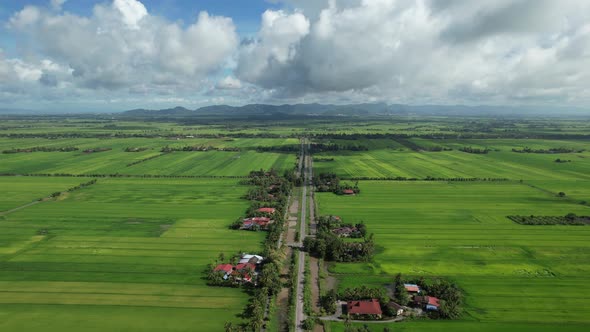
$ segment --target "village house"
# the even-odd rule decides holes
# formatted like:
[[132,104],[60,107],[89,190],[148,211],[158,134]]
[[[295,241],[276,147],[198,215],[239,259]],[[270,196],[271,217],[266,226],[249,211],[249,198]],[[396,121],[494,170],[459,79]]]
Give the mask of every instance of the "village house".
[[235,266],[231,264],[220,264],[215,267],[214,271],[224,273],[223,278],[225,280],[232,279],[238,282],[242,281],[251,283],[254,275],[255,276],[258,274],[256,270],[256,264],[247,261],[243,263],[240,263]]
[[369,300],[363,300],[347,301],[347,314],[353,316],[363,316],[367,315],[370,316],[374,316],[378,318],[382,318],[382,312],[379,301],[376,299]]
[[353,195],[355,194],[354,190],[350,189],[345,189],[341,192],[345,195]]
[[273,214],[277,211],[276,210],[275,208],[265,207],[263,207],[256,210],[258,212],[264,213]]
[[230,264],[218,264],[214,269],[214,271],[223,271],[224,273],[223,279],[226,280],[230,277],[233,271],[233,266]]
[[356,227],[339,227],[341,228],[336,228],[332,230],[332,232],[340,237],[350,237],[351,235],[352,234],[357,232],[358,231]]
[[439,299],[435,297],[429,296],[414,296],[414,302],[415,306],[431,311],[436,311],[438,310],[440,306]]
[[252,263],[239,263],[241,264],[237,264],[232,274],[235,280],[238,281],[252,282],[252,275],[250,274],[257,275],[256,269],[256,265]]
[[416,284],[412,284],[406,283],[404,286],[407,292],[410,296],[416,295],[420,293],[421,293],[420,287]]
[[241,229],[252,229],[256,227],[258,227],[261,229],[265,229],[267,228],[269,224],[273,222],[274,221],[267,217],[251,217],[253,218],[248,218],[244,219],[242,224]]
[[247,263],[258,264],[263,263],[261,262],[265,259],[262,256],[249,254],[243,254],[239,262],[241,264]]

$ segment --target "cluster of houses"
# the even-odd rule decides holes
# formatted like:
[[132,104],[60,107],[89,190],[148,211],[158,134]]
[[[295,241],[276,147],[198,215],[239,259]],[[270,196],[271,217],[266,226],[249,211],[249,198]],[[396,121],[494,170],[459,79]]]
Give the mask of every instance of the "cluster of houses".
[[[347,313],[350,316],[354,318],[364,318],[369,317],[377,319],[381,319],[383,314],[382,308],[378,299],[369,299],[365,300],[358,300],[348,301],[346,305]],[[413,307],[428,311],[438,311],[440,306],[439,299],[432,296],[423,296],[420,287],[415,284],[404,284],[405,289],[412,298]],[[396,316],[401,316],[404,312],[404,307],[394,302],[390,302],[388,305],[390,312],[395,313]]]
[[340,237],[349,237],[354,234],[358,233],[358,229],[355,227],[354,226],[352,227],[344,226],[346,227],[341,227],[333,229],[332,228],[332,232],[336,235]]
[[412,298],[414,306],[428,311],[438,311],[440,306],[438,298],[431,296],[424,296],[420,295],[422,292],[419,286],[415,284],[403,284],[407,292]]
[[214,268],[214,272],[223,273],[223,280],[233,281],[240,283],[252,283],[256,286],[256,278],[259,272],[259,267],[264,259],[262,256],[249,254],[243,254],[239,260],[238,264],[234,265],[227,263],[219,264]]
[[[242,224],[239,229],[249,230],[260,229],[267,229],[268,225],[275,221],[270,217],[264,216],[260,216],[258,217],[254,217],[246,218],[242,220]],[[271,216],[276,213],[276,209],[268,207],[263,207],[256,210],[256,212],[265,214]]]

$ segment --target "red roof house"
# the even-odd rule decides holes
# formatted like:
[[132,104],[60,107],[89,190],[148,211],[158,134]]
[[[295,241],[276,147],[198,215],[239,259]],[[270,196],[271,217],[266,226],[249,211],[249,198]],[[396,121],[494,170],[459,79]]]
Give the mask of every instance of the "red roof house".
[[272,214],[274,214],[276,210],[275,208],[266,207],[262,207],[262,208],[257,209],[257,212],[267,213]]
[[236,270],[239,271],[250,268],[249,269],[252,271],[255,271],[256,267],[256,265],[252,263],[241,263],[236,265]]
[[350,189],[344,189],[342,192],[343,194],[348,195],[353,195],[355,194],[354,190]]
[[223,271],[227,274],[228,274],[232,273],[233,269],[233,266],[230,264],[218,264],[214,269],[214,271]]
[[439,299],[435,297],[429,296],[414,296],[414,302],[416,306],[419,306],[424,308],[427,310],[433,310],[437,311],[440,306]]
[[269,223],[273,222],[274,221],[267,217],[251,217],[253,218],[249,218],[243,219],[243,223],[242,228],[245,229],[249,229],[253,227],[254,225],[258,225],[261,228],[265,228],[267,227]]
[[420,287],[416,284],[409,284],[405,283],[404,286],[407,292],[411,294],[421,293]]
[[236,268],[233,274],[235,275],[236,280],[241,280],[240,276],[243,272],[247,272],[243,274],[243,280],[249,282],[253,281],[251,276],[248,272],[255,273],[255,271],[256,265],[252,263],[241,263],[237,265],[236,264]]
[[376,315],[381,317],[382,311],[378,299],[370,299],[372,300],[367,300],[347,301],[347,311],[349,315]]

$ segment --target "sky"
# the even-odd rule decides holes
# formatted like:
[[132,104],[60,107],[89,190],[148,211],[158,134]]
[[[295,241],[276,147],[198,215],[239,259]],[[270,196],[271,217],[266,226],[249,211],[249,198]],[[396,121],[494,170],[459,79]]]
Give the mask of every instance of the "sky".
[[506,0],[484,1],[454,0],[0,0],[0,108],[78,112],[91,111],[113,111],[139,108],[158,109],[180,105],[191,109],[212,104],[241,105],[251,103],[353,103],[376,102],[411,104],[477,105],[565,107],[590,110],[590,1],[564,0]]

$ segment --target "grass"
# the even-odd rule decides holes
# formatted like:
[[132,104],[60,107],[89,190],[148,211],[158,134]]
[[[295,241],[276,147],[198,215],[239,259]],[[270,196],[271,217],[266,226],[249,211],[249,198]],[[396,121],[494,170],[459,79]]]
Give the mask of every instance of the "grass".
[[433,322],[433,326],[448,324],[460,330],[466,321],[476,321],[483,330],[489,324],[520,324],[544,322],[550,324],[562,323],[562,325],[590,324],[589,286],[587,282],[589,254],[590,228],[566,226],[523,226],[508,220],[506,216],[513,213],[523,214],[561,215],[570,212],[586,215],[590,209],[574,201],[560,198],[549,192],[516,182],[490,183],[479,182],[471,183],[360,181],[361,194],[354,197],[345,197],[326,193],[316,194],[320,213],[340,215],[347,222],[365,221],[369,231],[375,233],[378,248],[373,263],[333,264],[330,269],[339,279],[341,288],[365,284],[378,286],[390,283],[395,273],[400,272],[409,276],[443,276],[456,281],[466,294],[465,313],[463,320],[456,322]]
[[[225,321],[237,321],[249,297],[239,289],[210,287],[205,284],[203,270],[223,252],[228,256],[239,251],[259,251],[264,237],[263,233],[231,231],[226,227],[246,210],[247,202],[239,198],[248,188],[237,184],[238,180],[188,179],[100,179],[97,184],[69,194],[65,199],[49,201],[14,212],[0,222],[0,330],[31,330],[41,328],[48,331],[89,330],[120,330],[131,331],[167,329],[177,331],[192,331],[197,326],[206,330],[221,330]],[[9,178],[30,185],[34,179],[43,182],[47,178]],[[38,235],[40,230],[45,230],[45,235]]]

